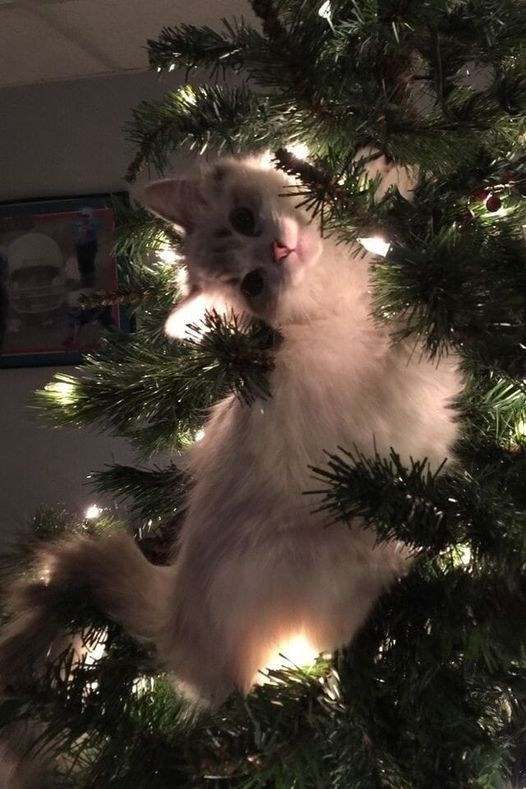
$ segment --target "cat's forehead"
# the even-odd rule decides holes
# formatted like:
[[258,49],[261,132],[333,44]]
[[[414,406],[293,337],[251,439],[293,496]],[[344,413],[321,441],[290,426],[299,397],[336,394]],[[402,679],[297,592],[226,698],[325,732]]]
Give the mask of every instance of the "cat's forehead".
[[286,176],[273,168],[263,166],[256,160],[220,160],[212,165],[206,175],[207,191],[218,198],[229,198],[237,202],[266,199],[277,201],[285,195],[289,182]]

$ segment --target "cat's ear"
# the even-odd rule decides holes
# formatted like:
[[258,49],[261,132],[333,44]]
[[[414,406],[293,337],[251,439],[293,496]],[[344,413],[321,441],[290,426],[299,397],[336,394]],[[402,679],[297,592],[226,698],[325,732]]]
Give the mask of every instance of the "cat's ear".
[[200,181],[195,179],[163,179],[149,184],[144,188],[141,198],[141,202],[148,210],[173,224],[187,233],[192,231],[196,212],[207,203],[202,193]]

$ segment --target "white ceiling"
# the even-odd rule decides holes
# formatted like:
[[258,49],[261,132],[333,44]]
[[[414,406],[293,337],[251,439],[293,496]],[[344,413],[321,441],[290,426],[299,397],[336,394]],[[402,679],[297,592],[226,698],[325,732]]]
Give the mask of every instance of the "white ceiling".
[[241,16],[250,17],[250,8],[247,0],[0,0],[0,87],[12,86],[144,70],[148,68],[145,46],[147,38],[156,38],[162,28],[181,22],[218,26],[222,17]]

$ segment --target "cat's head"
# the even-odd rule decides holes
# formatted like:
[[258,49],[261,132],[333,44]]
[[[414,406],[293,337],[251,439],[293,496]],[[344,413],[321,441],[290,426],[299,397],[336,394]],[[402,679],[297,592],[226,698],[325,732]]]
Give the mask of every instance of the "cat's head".
[[222,159],[192,178],[163,180],[151,183],[144,190],[143,203],[151,211],[177,226],[184,234],[183,251],[187,268],[190,294],[175,311],[167,325],[168,333],[181,336],[179,313],[182,317],[192,302],[215,306],[218,312],[233,310],[238,313],[245,313],[271,322],[280,317],[280,305],[302,281],[307,271],[320,257],[322,246],[318,225],[311,221],[307,212],[297,207],[300,198],[291,189],[291,181],[283,174],[255,159],[236,160]]

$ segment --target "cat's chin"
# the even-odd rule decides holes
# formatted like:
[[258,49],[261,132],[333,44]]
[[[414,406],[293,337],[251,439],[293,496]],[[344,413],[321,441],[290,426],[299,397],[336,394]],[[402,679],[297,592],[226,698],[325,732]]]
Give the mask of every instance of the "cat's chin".
[[202,333],[206,333],[206,315],[214,313],[229,319],[233,313],[238,314],[239,309],[218,293],[211,293],[199,292],[191,294],[182,300],[170,314],[167,319],[164,326],[165,334],[174,339],[181,340],[198,337],[192,327],[197,327]]
[[252,309],[239,298],[230,299],[219,293],[213,294],[199,292],[186,297],[182,300],[170,314],[165,323],[165,334],[172,339],[199,341],[210,329],[206,319],[208,314],[216,313],[226,322],[236,321],[238,326],[248,325],[253,320],[262,320],[271,324],[275,315],[275,309],[271,309],[259,311]]

